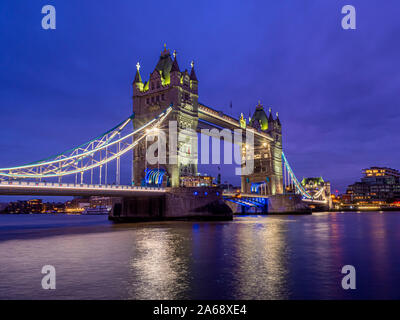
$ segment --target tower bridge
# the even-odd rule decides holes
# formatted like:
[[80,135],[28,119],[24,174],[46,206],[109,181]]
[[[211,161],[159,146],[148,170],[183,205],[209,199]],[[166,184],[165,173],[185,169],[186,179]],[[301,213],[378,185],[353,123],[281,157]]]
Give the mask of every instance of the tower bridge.
[[[165,47],[154,70],[147,81],[142,81],[139,63],[133,83],[133,114],[112,129],[97,137],[79,146],[57,155],[30,164],[0,169],[0,194],[77,195],[104,195],[121,199],[109,217],[116,220],[150,218],[155,219],[188,217],[224,219],[231,217],[231,211],[225,203],[239,205],[244,213],[251,208],[263,212],[305,211],[304,202],[328,206],[330,197],[326,184],[312,194],[298,181],[282,150],[282,127],[278,114],[274,117],[270,109],[268,116],[260,102],[256,107],[252,117],[245,119],[242,114],[238,119],[198,102],[198,82],[193,61],[190,72],[180,69],[175,51],[171,56],[169,49]],[[217,188],[188,188],[186,182],[197,176],[197,144],[193,145],[189,130],[196,132],[212,128],[249,131],[254,135],[254,144],[250,154],[244,141],[241,146],[242,158],[251,156],[254,161],[254,171],[249,173],[242,170],[240,193],[223,193]],[[146,155],[148,137],[154,135],[154,131],[166,133],[166,163],[149,164]],[[125,186],[121,185],[121,158],[133,154],[133,163],[129,164],[132,173],[130,185]],[[176,122],[176,141],[167,133],[170,121]],[[74,183],[66,183],[61,180],[68,177],[74,177]],[[111,175],[115,182],[111,184]]]
[[[181,70],[178,63],[176,52],[171,55],[169,50],[165,47],[160,56],[158,63],[147,81],[143,81],[138,63],[133,85],[133,111],[135,115],[133,122],[135,127],[140,127],[152,120],[158,113],[169,105],[173,105],[173,110],[167,119],[177,122],[177,161],[165,165],[161,168],[168,173],[165,177],[169,186],[176,187],[181,186],[186,176],[193,176],[197,174],[197,162],[192,160],[192,155],[197,154],[197,150],[192,150],[190,143],[191,139],[187,129],[197,131],[201,129],[214,126],[232,130],[239,129],[251,131],[254,135],[254,173],[242,176],[242,192],[250,192],[253,183],[265,183],[270,195],[283,194],[282,173],[282,131],[278,114],[274,120],[271,109],[268,117],[261,104],[257,106],[253,116],[248,122],[242,115],[240,119],[236,119],[199,102],[198,88],[199,82],[196,75],[194,64],[192,61],[190,74],[187,70]],[[136,185],[145,179],[146,169],[159,170],[159,166],[148,167],[146,161],[146,142],[142,141],[135,149],[134,160],[134,179]],[[159,129],[167,132],[167,121]],[[168,152],[166,158],[170,158]]]

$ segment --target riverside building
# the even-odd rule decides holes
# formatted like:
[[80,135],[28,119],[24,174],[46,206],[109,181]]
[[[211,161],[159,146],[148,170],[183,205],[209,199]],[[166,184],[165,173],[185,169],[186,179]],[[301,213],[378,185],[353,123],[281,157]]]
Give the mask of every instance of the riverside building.
[[348,186],[346,193],[347,197],[352,204],[367,205],[371,204],[376,205],[388,205],[396,203],[400,200],[400,172],[394,169],[385,167],[372,167],[362,170],[363,176],[360,181]]

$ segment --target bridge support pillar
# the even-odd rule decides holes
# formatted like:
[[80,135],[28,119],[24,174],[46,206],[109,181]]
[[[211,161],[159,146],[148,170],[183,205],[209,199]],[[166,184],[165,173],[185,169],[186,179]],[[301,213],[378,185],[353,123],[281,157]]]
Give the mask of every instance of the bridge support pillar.
[[152,197],[134,197],[122,198],[121,203],[116,203],[113,208],[109,216],[110,220],[118,222],[152,221],[173,220],[231,220],[233,216],[232,211],[222,200],[222,192],[218,188],[206,187],[201,187],[197,188],[169,188],[166,194],[162,196]]
[[268,214],[311,214],[311,210],[308,205],[303,202],[301,196],[296,194],[281,194],[279,195],[275,195],[269,196],[268,205]]

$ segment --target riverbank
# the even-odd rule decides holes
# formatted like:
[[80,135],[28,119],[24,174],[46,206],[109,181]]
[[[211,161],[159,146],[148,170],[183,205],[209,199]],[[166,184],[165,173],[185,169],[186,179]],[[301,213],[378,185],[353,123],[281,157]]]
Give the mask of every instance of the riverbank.
[[400,208],[396,207],[384,208],[367,208],[360,208],[354,207],[356,208],[347,208],[333,209],[328,211],[331,212],[373,212],[380,211],[384,212],[388,211],[388,212],[392,211],[393,212],[400,212]]

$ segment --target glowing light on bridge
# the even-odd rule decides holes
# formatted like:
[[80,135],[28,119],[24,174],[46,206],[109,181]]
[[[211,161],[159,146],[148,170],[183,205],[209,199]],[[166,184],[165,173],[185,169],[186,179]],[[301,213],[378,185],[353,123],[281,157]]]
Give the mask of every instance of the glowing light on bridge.
[[164,176],[166,173],[167,172],[163,169],[154,169],[150,170],[148,169],[146,170],[145,179],[145,183],[149,185],[158,185],[158,186],[162,185]]
[[[116,160],[116,176],[117,184],[119,184],[120,174],[120,157],[129,152],[153,130],[160,126],[172,110],[171,106],[157,117],[141,127],[132,132],[127,128],[134,116],[133,115],[112,129],[100,136],[84,144],[57,155],[31,164],[7,168],[0,169],[0,177],[5,177],[11,179],[33,179],[58,178],[61,183],[61,177],[75,175],[75,183],[78,183],[77,178],[79,174],[83,184],[83,174],[89,171],[91,180],[90,184],[93,184],[93,169],[98,168],[100,185],[104,179],[104,183],[107,184],[107,168],[109,163]],[[104,177],[102,176],[103,170],[104,166]]]

